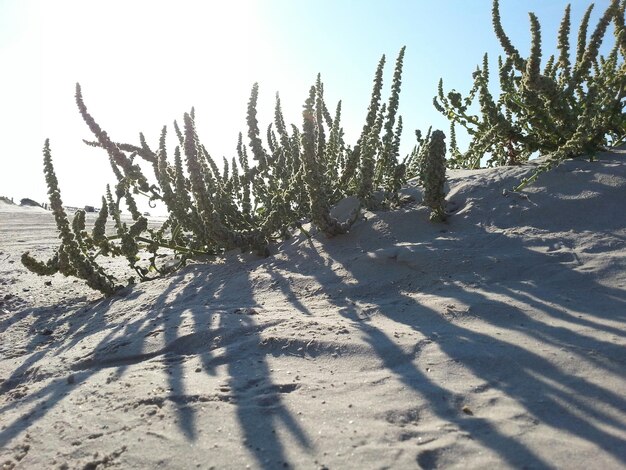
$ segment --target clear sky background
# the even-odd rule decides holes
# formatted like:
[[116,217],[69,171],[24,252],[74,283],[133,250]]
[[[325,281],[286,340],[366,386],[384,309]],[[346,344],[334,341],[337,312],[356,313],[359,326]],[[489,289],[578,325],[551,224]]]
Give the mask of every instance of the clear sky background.
[[[260,82],[259,114],[261,129],[265,129],[271,120],[275,93],[279,91],[286,120],[301,126],[301,107],[318,72],[322,74],[327,104],[332,111],[340,98],[343,102],[343,120],[347,143],[355,143],[366,116],[375,68],[382,54],[387,56],[384,100],[388,95],[395,59],[402,45],[407,46],[399,111],[404,121],[402,156],[414,146],[414,129],[439,128],[448,133],[449,123],[431,105],[441,76],[446,92],[453,87],[465,95],[472,85],[471,74],[488,51],[494,79],[498,55],[502,52],[491,27],[491,0],[248,0],[211,1],[109,0],[0,0],[0,195],[47,201],[41,151],[45,138],[51,139],[52,154],[65,205],[98,205],[107,183],[116,183],[104,150],[87,147],[81,139],[94,139],[79,114],[74,101],[75,82],[80,82],[88,110],[115,141],[139,144],[138,133],[143,131],[152,147],[156,149],[161,127],[167,123],[173,137],[172,121],[195,105],[199,136],[216,161],[234,156],[238,132],[246,133],[246,107],[253,82]],[[530,46],[528,11],[536,12],[542,25],[544,60],[555,51],[558,28],[567,0],[501,0],[501,13],[504,29],[522,54],[527,54]],[[572,0],[572,43],[575,47],[579,21],[590,2],[586,0]],[[589,33],[610,1],[596,0]],[[606,39],[613,44],[612,27]]]

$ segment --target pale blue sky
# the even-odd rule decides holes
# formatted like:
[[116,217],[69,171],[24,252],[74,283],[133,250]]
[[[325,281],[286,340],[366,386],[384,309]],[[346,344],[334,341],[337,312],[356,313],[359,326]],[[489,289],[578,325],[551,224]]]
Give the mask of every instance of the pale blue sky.
[[[381,54],[387,55],[385,94],[389,89],[394,61],[401,46],[407,45],[400,108],[405,127],[402,155],[414,145],[413,129],[440,128],[448,134],[448,123],[431,105],[441,76],[447,90],[454,88],[465,94],[471,86],[471,73],[487,51],[494,71],[500,48],[491,26],[491,0],[322,0],[312,1],[284,0],[211,2],[207,1],[110,0],[106,2],[79,0],[0,0],[0,130],[0,159],[0,195],[44,201],[47,197],[42,170],[41,150],[45,138],[51,138],[53,158],[66,205],[98,205],[106,184],[115,182],[104,151],[85,147],[82,138],[92,139],[74,104],[74,82],[80,82],[89,111],[114,140],[137,144],[140,130],[155,147],[160,130],[195,105],[200,138],[216,160],[233,157],[238,131],[245,131],[245,112],[251,86],[257,80],[260,85],[259,117],[263,130],[270,121],[276,90],[280,93],[286,120],[301,125],[301,106],[318,72],[322,74],[329,108],[334,109],[337,100],[343,100],[343,120],[348,142],[356,140],[366,114],[374,72]],[[563,0],[500,0],[503,26],[518,49],[527,54],[530,41],[527,11],[534,11],[541,20],[545,58],[554,52],[558,27],[567,2]],[[589,2],[573,0],[571,42],[575,44],[579,21]],[[610,1],[596,1],[590,31]]]

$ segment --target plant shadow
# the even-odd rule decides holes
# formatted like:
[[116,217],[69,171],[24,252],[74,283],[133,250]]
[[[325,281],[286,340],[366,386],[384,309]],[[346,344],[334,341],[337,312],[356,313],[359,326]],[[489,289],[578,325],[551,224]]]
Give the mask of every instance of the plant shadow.
[[[549,462],[521,440],[499,428],[492,420],[460,411],[464,399],[481,400],[480,394],[493,389],[523,408],[530,421],[579,438],[626,464],[626,442],[612,431],[623,425],[617,414],[626,407],[623,394],[587,378],[552,360],[544,351],[565,348],[574,360],[590,364],[611,378],[622,379],[625,362],[622,348],[607,336],[622,338],[626,307],[625,291],[599,283],[595,271],[585,271],[580,256],[593,256],[593,247],[578,247],[558,232],[563,226],[551,205],[557,197],[560,213],[574,213],[581,208],[579,201],[541,192],[525,200],[501,199],[498,217],[489,215],[495,208],[473,202],[483,224],[477,225],[461,211],[470,197],[457,201],[458,214],[445,226],[430,225],[425,210],[410,209],[370,216],[371,223],[358,223],[348,235],[327,240],[293,241],[271,260],[232,258],[230,263],[210,266],[190,265],[164,281],[159,295],[151,296],[139,286],[124,298],[125,309],[117,309],[116,299],[105,299],[66,311],[26,310],[2,325],[2,331],[32,315],[37,317],[33,334],[15,357],[16,368],[0,385],[0,393],[17,397],[0,408],[0,415],[19,403],[24,412],[0,429],[0,446],[4,446],[66,400],[69,394],[107,368],[120,378],[138,364],[150,361],[164,372],[167,387],[162,399],[172,404],[178,431],[190,443],[199,440],[198,402],[217,400],[232,408],[244,443],[259,468],[276,468],[287,463],[286,440],[274,431],[282,428],[305,452],[314,449],[313,441],[285,403],[284,395],[297,389],[293,384],[278,381],[273,373],[268,350],[260,347],[279,320],[256,321],[260,292],[273,292],[274,300],[304,318],[315,317],[309,297],[323,293],[331,308],[352,323],[381,362],[441,420],[461,430],[513,467],[549,468]],[[455,389],[427,373],[420,360],[420,344],[412,353],[402,349],[389,330],[377,327],[356,306],[356,301],[367,303],[376,314],[435,342],[450,362],[461,363],[474,380],[483,384],[480,390]],[[197,373],[212,378],[224,375],[226,383],[212,395],[190,393],[190,357],[200,361]],[[55,362],[59,369],[45,368],[53,356],[73,353],[87,336],[98,338],[80,359],[70,365]],[[621,222],[607,217],[606,231],[598,234],[608,250],[626,243],[615,231]],[[436,467],[438,455],[431,450],[415,451],[418,465]],[[24,395],[23,387],[45,380],[49,381],[35,393]],[[540,215],[524,222],[519,214],[530,207]],[[573,220],[569,226],[575,231],[587,230],[586,220]],[[584,203],[584,211],[594,214],[595,205],[599,201],[591,198]],[[446,315],[444,302],[453,305],[458,315]],[[590,192],[601,192],[603,183],[587,185]],[[520,235],[515,228],[526,226],[530,233]],[[511,178],[502,177],[502,185],[512,187]],[[54,333],[49,337],[34,333],[48,329]],[[621,209],[622,200],[605,202]],[[584,291],[571,290],[567,286],[586,286]],[[407,225],[408,214],[416,220]]]

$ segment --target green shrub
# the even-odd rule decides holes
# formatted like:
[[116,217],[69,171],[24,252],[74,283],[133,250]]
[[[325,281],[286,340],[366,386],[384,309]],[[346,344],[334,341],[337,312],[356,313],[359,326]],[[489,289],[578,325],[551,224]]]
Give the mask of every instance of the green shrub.
[[[523,59],[502,29],[498,0],[493,0],[493,27],[506,56],[499,59],[500,95],[496,101],[489,90],[488,57],[473,75],[474,84],[467,98],[453,90],[445,95],[441,80],[434,106],[450,119],[450,158],[445,160],[444,132],[429,129],[425,136],[416,130],[417,145],[401,164],[398,160],[403,121],[397,114],[405,47],[396,60],[389,101],[381,103],[385,55],[377,66],[367,115],[359,138],[352,148],[344,142],[340,101],[332,117],[324,101],[324,87],[319,74],[304,103],[302,127],[286,124],[277,94],[273,123],[267,127],[264,144],[257,117],[258,85],[253,85],[247,109],[247,146],[240,132],[234,158],[224,159],[220,169],[198,137],[194,109],[184,115],[181,127],[173,121],[175,143],[173,153],[167,147],[168,128],[164,126],[154,151],[140,132],[138,145],[114,142],[88,112],[79,84],[76,88],[76,102],[83,118],[97,140],[85,143],[105,150],[117,181],[113,187],[107,186],[101,210],[90,234],[85,228],[85,211],[78,211],[70,225],[62,204],[47,140],[44,149],[44,168],[53,212],[60,232],[61,244],[52,258],[44,264],[25,253],[22,259],[27,268],[40,274],[62,273],[83,278],[92,287],[110,296],[120,285],[96,263],[97,256],[123,256],[141,281],[172,272],[196,255],[218,255],[235,248],[268,256],[271,242],[288,238],[297,229],[308,219],[329,237],[347,232],[362,209],[392,208],[399,203],[398,191],[407,178],[416,178],[424,188],[424,202],[431,210],[431,221],[445,220],[445,168],[478,168],[486,155],[488,166],[519,164],[538,152],[549,156],[534,175],[520,184],[518,190],[564,159],[597,150],[625,139],[626,55],[625,0],[613,0],[587,41],[587,29],[592,7],[587,10],[580,25],[574,63],[570,62],[570,6],[566,8],[558,36],[558,57],[550,57],[541,70],[541,34],[538,19],[530,13],[532,43],[529,58]],[[147,197],[150,204],[160,200],[168,210],[168,218],[159,229],[149,228],[134,199],[138,196]],[[348,196],[356,196],[361,206],[344,221],[331,217],[331,205]],[[611,21],[615,28],[615,43],[607,57],[599,56],[599,48]],[[463,153],[456,147],[456,124],[463,126],[472,138],[468,150]],[[157,266],[162,250],[171,250],[178,263]],[[135,159],[140,158],[152,168],[153,175],[148,178]],[[127,223],[121,219],[123,201],[133,220]],[[106,235],[107,220],[114,222],[115,235]],[[469,111],[477,98],[479,113]],[[144,251],[150,255],[146,263],[139,258]]]
[[446,219],[445,212],[445,193],[444,189],[446,168],[446,162],[445,158],[446,150],[444,141],[445,137],[444,133],[439,130],[434,130],[428,144],[428,150],[423,159],[421,173],[424,186],[424,204],[431,209],[430,220],[436,222],[442,222]]
[[[434,99],[434,106],[451,121],[452,131],[450,168],[479,168],[483,157],[488,156],[487,166],[511,165],[524,162],[536,152],[548,156],[547,160],[529,180],[524,180],[517,190],[535,179],[539,173],[553,167],[565,159],[583,154],[592,154],[606,145],[620,142],[626,135],[624,108],[626,93],[626,32],[624,26],[624,15],[626,0],[612,0],[587,42],[587,28],[593,4],[588,8],[581,22],[574,61],[570,62],[570,5],[566,9],[558,33],[558,57],[550,56],[541,70],[541,34],[539,21],[533,13],[529,14],[532,39],[530,56],[524,59],[507,36],[501,25],[498,0],[494,0],[492,14],[494,31],[505,53],[505,58],[499,57],[500,95],[496,101],[489,90],[488,56],[484,55],[483,64],[473,73],[474,85],[465,99],[455,90],[445,94],[440,80],[438,94]],[[468,150],[462,154],[456,147],[454,124],[459,124],[467,130],[471,139]],[[615,28],[615,43],[607,57],[598,55],[600,46],[611,21]],[[477,98],[479,114],[472,114],[469,109]]]
[[[118,281],[104,272],[96,262],[98,256],[124,256],[141,281],[150,279],[182,266],[191,257],[202,254],[216,255],[235,248],[268,256],[270,242],[287,238],[308,219],[328,236],[346,233],[358,217],[358,210],[346,220],[339,221],[330,216],[330,207],[346,196],[358,196],[361,206],[372,209],[392,206],[397,199],[397,192],[406,178],[406,164],[398,164],[399,144],[403,121],[397,115],[404,51],[403,47],[397,59],[388,104],[381,104],[382,78],[385,56],[379,62],[365,125],[354,149],[344,143],[341,122],[341,101],[332,117],[324,100],[324,88],[319,75],[304,104],[302,128],[286,126],[278,95],[272,125],[268,126],[264,145],[256,116],[259,86],[253,86],[247,110],[248,146],[240,133],[235,158],[224,160],[221,171],[201,141],[196,130],[194,109],[184,115],[182,128],[174,121],[176,141],[172,161],[166,145],[167,127],[163,127],[157,149],[152,150],[141,133],[139,146],[113,142],[86,109],[80,85],[76,86],[76,100],[80,113],[97,140],[85,143],[105,149],[117,181],[113,188],[107,187],[101,210],[90,234],[85,228],[85,211],[77,211],[71,226],[60,201],[60,194],[47,141],[44,151],[45,173],[53,211],[61,234],[61,244],[54,257],[44,264],[24,253],[23,265],[39,274],[61,273],[82,278],[92,287],[110,296],[118,288]],[[139,212],[135,200],[138,195],[148,197],[150,204],[162,200],[169,214],[165,223],[157,230],[148,228],[147,220]],[[179,264],[166,268],[156,265],[160,250],[172,250]],[[137,156],[148,163],[154,174],[152,183],[135,160]],[[122,200],[133,218],[130,225],[121,219]],[[111,218],[117,234],[106,236],[106,223]],[[139,254],[143,249],[151,255],[147,263],[140,261]]]
[[111,276],[105,274],[100,266],[95,262],[93,257],[85,250],[84,211],[78,211],[71,228],[63,206],[56,176],[52,164],[49,142],[47,139],[44,148],[44,169],[51,206],[57,226],[60,232],[61,244],[53,257],[45,263],[37,261],[26,252],[22,256],[22,263],[31,271],[41,275],[50,275],[59,272],[67,276],[71,275],[84,279],[91,288],[98,290],[107,295],[112,294],[116,288],[114,281]]

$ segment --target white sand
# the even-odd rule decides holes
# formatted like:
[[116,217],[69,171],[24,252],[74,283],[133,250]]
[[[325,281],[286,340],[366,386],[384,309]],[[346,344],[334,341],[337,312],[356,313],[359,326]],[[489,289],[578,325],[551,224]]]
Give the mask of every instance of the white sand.
[[18,260],[25,248],[43,256],[56,244],[52,215],[0,211],[0,464],[8,468],[195,468],[332,469],[425,468],[518,468],[617,469],[626,467],[626,150],[600,155],[600,162],[568,161],[520,194],[502,195],[533,167],[450,172],[449,208],[455,211],[447,224],[431,224],[417,189],[405,190],[418,200],[394,212],[366,213],[348,235],[327,239],[318,234],[310,241],[300,236],[273,248],[270,259],[232,253],[224,263],[191,265],[171,277],[137,286],[121,297],[103,299],[70,278],[39,278],[25,272]]

